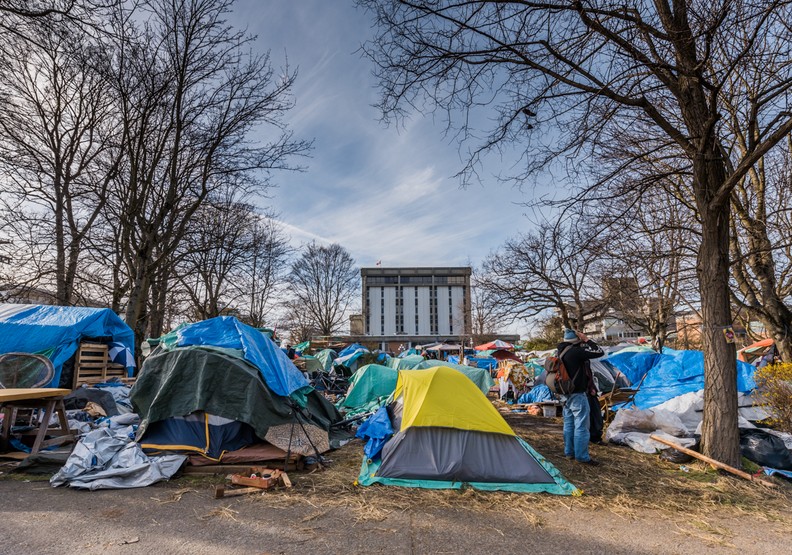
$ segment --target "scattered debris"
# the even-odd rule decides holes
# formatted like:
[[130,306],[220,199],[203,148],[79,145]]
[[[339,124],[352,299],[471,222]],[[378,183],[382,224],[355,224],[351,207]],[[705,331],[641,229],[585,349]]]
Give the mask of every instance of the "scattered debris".
[[133,538],[119,542],[118,545],[127,545],[137,543],[141,540],[138,536],[133,537]]

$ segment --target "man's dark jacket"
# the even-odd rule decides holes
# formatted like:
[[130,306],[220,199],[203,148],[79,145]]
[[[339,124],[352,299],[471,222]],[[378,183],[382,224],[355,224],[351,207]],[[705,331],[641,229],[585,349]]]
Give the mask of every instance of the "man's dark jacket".
[[[586,369],[586,362],[591,359],[598,358],[605,354],[602,350],[594,341],[590,340],[586,343],[578,342],[572,346],[566,354],[564,354],[562,360],[567,371],[574,384],[574,393],[586,392],[589,384],[589,380]],[[572,343],[568,342],[563,342],[558,345],[558,351],[559,355]]]

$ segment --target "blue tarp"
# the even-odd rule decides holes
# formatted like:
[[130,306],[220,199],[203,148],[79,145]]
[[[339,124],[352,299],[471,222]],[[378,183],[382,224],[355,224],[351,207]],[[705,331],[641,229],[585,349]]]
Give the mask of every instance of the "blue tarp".
[[[680,395],[704,389],[704,359],[702,351],[677,351],[672,349],[664,348],[662,354],[638,353],[638,357],[653,357],[654,361],[635,397],[635,406],[640,409],[646,409],[651,408]],[[755,367],[743,362],[737,361],[737,391],[742,392],[749,392],[755,388],[754,375]],[[638,363],[644,364],[645,360]]]
[[475,365],[477,368],[492,369],[497,367],[498,363],[497,359],[493,358],[485,357],[469,357],[468,360],[469,364]]
[[[49,386],[54,388],[59,385],[63,364],[74,356],[81,340],[89,338],[109,338],[134,352],[134,333],[111,309],[33,305],[0,304],[0,353],[17,352],[37,353],[53,349],[48,355],[54,366],[55,374]],[[131,376],[132,369],[127,369]]]
[[522,395],[518,398],[518,403],[536,403],[555,400],[552,393],[546,385],[538,385],[529,392]]
[[394,432],[386,407],[381,407],[378,411],[362,424],[357,430],[356,437],[368,440],[364,448],[364,453],[367,459],[371,460],[378,456],[385,443],[390,439]]
[[355,351],[362,350],[369,353],[369,349],[362,345],[358,343],[354,343],[342,349],[338,354],[338,357],[344,357],[348,355],[353,354]]
[[[305,377],[287,356],[271,339],[254,328],[242,323],[234,317],[222,316],[185,326],[175,331],[177,347],[195,346],[206,346],[242,350],[246,360],[259,369],[267,385],[272,391],[281,396],[289,396],[296,391],[310,386]],[[167,348],[167,341],[160,344]]]
[[[348,353],[342,356],[340,355],[332,362],[332,366],[338,366],[342,365],[348,368],[353,372],[358,369],[358,361],[361,357],[370,352],[368,349],[362,348]],[[342,352],[346,352],[345,348]]]
[[637,385],[661,355],[653,351],[646,352],[634,351],[622,351],[607,357],[607,360],[620,371],[629,379],[631,384]]

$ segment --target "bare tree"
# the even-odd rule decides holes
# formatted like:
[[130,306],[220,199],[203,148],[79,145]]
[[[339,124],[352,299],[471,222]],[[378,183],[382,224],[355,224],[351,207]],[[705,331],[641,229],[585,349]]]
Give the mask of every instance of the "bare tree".
[[303,253],[292,265],[288,280],[290,286],[289,293],[293,298],[291,305],[292,311],[301,311],[306,315],[308,321],[321,335],[328,336],[338,331],[344,323],[351,304],[358,294],[359,273],[351,254],[339,244],[324,246],[313,242],[305,246]]
[[316,336],[323,335],[317,326],[316,321],[310,312],[306,310],[304,305],[298,299],[292,299],[283,303],[283,315],[280,321],[279,327],[288,330],[291,344],[296,344],[310,340]]
[[[120,243],[130,280],[126,305],[126,321],[141,339],[149,326],[148,306],[154,277],[167,274],[159,267],[171,265],[193,218],[212,192],[230,182],[253,184],[258,192],[267,186],[268,171],[289,168],[290,157],[304,153],[310,144],[292,139],[281,118],[293,104],[290,92],[296,75],[287,68],[276,74],[267,55],[257,56],[248,52],[250,37],[229,27],[225,19],[232,3],[228,0],[152,0],[146,4],[150,16],[141,30],[134,27],[132,19],[124,18],[114,32],[119,37],[115,76],[120,99],[120,108],[126,151],[122,175],[115,181],[113,210],[122,230]],[[269,137],[269,142],[253,140],[252,130],[261,128],[258,137]]]
[[482,271],[478,277],[477,284],[487,295],[491,303],[497,304],[505,314],[514,319],[530,319],[544,314],[549,310],[557,311],[564,326],[572,328],[581,327],[588,316],[598,314],[603,308],[599,284],[595,278],[597,259],[594,238],[587,238],[587,231],[571,223],[557,224],[543,223],[533,232],[508,240],[502,248],[485,260]]
[[607,285],[616,277],[616,286],[604,288],[604,302],[610,308],[616,310],[621,320],[651,336],[653,344],[659,351],[665,343],[674,321],[675,312],[682,301],[682,281],[695,281],[695,253],[690,247],[698,237],[691,213],[674,202],[669,193],[659,187],[642,195],[640,201],[620,209],[621,199],[601,204],[590,217],[600,223],[603,235],[601,256],[604,261],[601,280]]
[[287,238],[272,219],[263,215],[253,206],[237,199],[238,188],[229,187],[210,199],[197,211],[183,243],[178,269],[178,279],[191,301],[190,315],[201,320],[232,312],[256,327],[264,326],[277,289],[283,281],[287,255],[290,251]]
[[[733,189],[757,161],[792,130],[792,115],[788,110],[792,74],[790,6],[787,2],[675,1],[628,2],[565,0],[546,2],[500,2],[441,0],[358,0],[373,13],[380,31],[366,49],[377,65],[383,93],[381,107],[387,117],[415,108],[425,98],[450,111],[498,103],[500,118],[498,127],[470,160],[469,168],[475,168],[481,154],[511,140],[526,144],[527,177],[561,152],[597,154],[598,147],[617,132],[641,138],[641,154],[680,156],[690,172],[696,210],[703,232],[696,260],[704,322],[705,396],[702,448],[705,453],[728,464],[740,465],[735,352],[720,330],[731,321],[729,289],[729,240],[730,202]],[[755,131],[744,153],[727,150],[729,130],[721,124],[727,111],[720,96],[724,91],[750,101],[740,103],[751,108],[740,113]],[[559,141],[550,147],[531,139],[531,130],[555,122]],[[748,90],[740,80],[747,59],[763,70],[762,79]],[[614,176],[626,167],[627,160],[614,166]]]
[[[74,303],[74,288],[84,244],[106,204],[109,183],[117,173],[120,161],[119,136],[112,124],[114,97],[103,74],[107,61],[102,50],[69,28],[48,26],[35,31],[37,47],[18,40],[6,43],[0,74],[0,165],[5,175],[2,184],[4,209],[22,235],[28,235],[25,225],[37,227],[37,235],[46,234],[50,240],[41,256],[50,260],[35,278],[55,286],[57,303],[68,305]],[[39,256],[36,245],[28,243],[30,256],[20,260],[20,264],[30,266],[31,259]],[[14,240],[25,243],[25,238],[18,233]]]
[[282,228],[272,215],[259,217],[250,230],[250,254],[242,270],[243,292],[247,294],[246,313],[243,318],[249,324],[256,327],[263,327],[267,324],[281,287],[285,282],[288,257],[293,251],[289,243],[289,237],[283,232]]
[[[733,216],[730,249],[732,258],[733,300],[739,312],[752,319],[761,321],[769,335],[774,339],[777,349],[783,360],[792,362],[792,311],[788,304],[792,290],[792,243],[789,238],[792,231],[792,196],[789,191],[792,180],[792,150],[789,144],[783,148],[762,158],[738,184],[732,195]],[[737,148],[745,148],[744,142],[739,142]]]
[[[493,294],[485,288],[477,286],[475,281],[478,276],[478,272],[472,276],[471,297],[471,320],[472,326],[471,333],[474,337],[474,342],[479,343],[479,339],[483,336],[490,336],[494,339],[500,332],[501,325],[504,317],[500,309],[500,304]],[[464,325],[460,325],[459,329],[464,329]]]

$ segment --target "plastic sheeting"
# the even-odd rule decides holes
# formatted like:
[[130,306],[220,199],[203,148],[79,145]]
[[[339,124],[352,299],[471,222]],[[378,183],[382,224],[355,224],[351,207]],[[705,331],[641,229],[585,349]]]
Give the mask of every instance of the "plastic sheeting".
[[626,350],[626,349],[610,355],[604,360],[608,361],[625,375],[631,384],[638,384],[641,380],[654,365],[660,354],[654,351],[636,350]]
[[108,338],[125,346],[130,352],[134,352],[134,335],[131,329],[110,309],[53,306],[0,304],[0,353],[17,352],[37,353],[49,350],[54,350],[48,356],[53,364],[55,374],[49,386],[54,388],[59,385],[64,363],[73,357],[78,348],[80,341],[86,338]]
[[[652,353],[631,353],[631,368],[618,358],[618,354],[607,359],[628,376],[634,384],[641,380],[639,376],[636,382],[631,374],[635,369],[650,365],[646,375],[634,400],[635,406],[641,409],[651,408],[683,394],[698,391],[704,389],[704,360],[702,351],[678,351],[670,349],[664,349],[662,354]],[[754,376],[755,368],[747,363],[737,362],[737,388],[739,392],[748,392],[755,388]]]
[[188,457],[177,455],[167,455],[159,457],[149,457],[145,455],[139,445],[133,441],[135,431],[132,426],[115,429],[103,428],[92,431],[80,440],[62,468],[50,480],[50,484],[54,487],[65,485],[76,488],[93,490],[144,487],[169,478],[175,474]]
[[345,357],[359,351],[369,352],[369,349],[362,345],[358,343],[354,343],[349,345],[340,351],[338,354],[339,357]]
[[338,406],[354,411],[366,407],[372,403],[390,396],[395,389],[398,376],[398,371],[386,366],[374,364],[364,366],[357,370],[350,380],[347,395]]
[[518,400],[519,403],[537,403],[555,400],[553,395],[549,388],[545,385],[538,385],[528,392],[520,396]]
[[455,364],[448,362],[436,360],[426,360],[416,365],[414,369],[427,369],[437,367],[448,367],[458,371],[465,375],[486,395],[495,383],[490,374],[489,371],[464,365]]
[[331,371],[333,361],[338,357],[336,351],[329,349],[324,349],[315,354],[316,359],[320,361],[325,371]]
[[609,442],[630,446],[636,450],[646,453],[654,453],[658,450],[668,447],[649,439],[649,435],[654,434],[671,436],[678,443],[688,446],[693,444],[696,440],[681,442],[678,438],[687,438],[690,434],[688,429],[679,417],[671,412],[659,410],[622,409],[616,413],[615,417],[607,429],[606,438]]
[[367,459],[372,460],[378,457],[382,449],[394,432],[386,407],[381,407],[378,411],[362,424],[357,430],[356,437],[367,440],[367,442],[364,448],[364,453]]
[[242,349],[244,358],[258,369],[270,389],[278,395],[286,397],[303,388],[310,388],[308,381],[281,349],[266,335],[230,316],[221,316],[182,327],[162,337],[159,344],[166,350],[171,350],[175,347],[200,346],[218,347],[228,349]]
[[424,358],[420,355],[411,355],[401,358],[393,358],[389,361],[388,365],[392,368],[399,370],[408,370],[415,369],[420,363],[424,362]]

